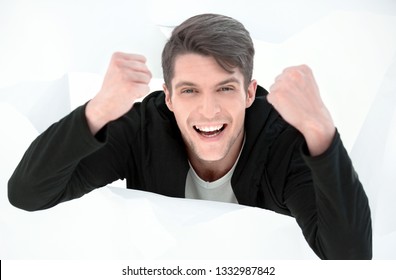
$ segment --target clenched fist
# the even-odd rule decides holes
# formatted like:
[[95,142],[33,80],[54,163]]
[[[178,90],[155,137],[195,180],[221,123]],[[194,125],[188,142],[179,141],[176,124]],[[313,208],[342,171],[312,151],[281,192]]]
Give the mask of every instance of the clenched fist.
[[321,154],[329,147],[333,139],[335,132],[335,127],[329,111],[325,106],[320,96],[320,92],[310,68],[304,65],[286,68],[276,79],[274,83],[270,88],[270,92],[267,97],[268,102],[272,104],[274,107],[286,121],[297,129],[303,134],[308,146],[311,155],[314,156]]
[[94,134],[109,122],[120,117],[130,110],[134,102],[139,98],[146,95],[149,91],[149,83],[152,76],[146,64],[146,57],[139,55],[122,53],[118,52],[113,54],[100,91],[97,94],[87,105],[85,112],[90,130]]

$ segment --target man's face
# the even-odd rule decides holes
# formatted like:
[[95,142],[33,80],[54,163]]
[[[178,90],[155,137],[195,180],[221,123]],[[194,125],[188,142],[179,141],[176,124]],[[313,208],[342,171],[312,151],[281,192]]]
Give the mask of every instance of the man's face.
[[215,162],[229,159],[239,153],[244,135],[244,125],[245,109],[253,103],[257,85],[255,80],[250,83],[247,94],[244,85],[244,78],[239,69],[235,68],[233,73],[227,72],[218,64],[214,58],[191,53],[177,56],[175,63],[174,76],[171,82],[172,86],[172,93],[164,86],[168,108],[173,112],[187,148],[190,161],[195,159],[204,162]]

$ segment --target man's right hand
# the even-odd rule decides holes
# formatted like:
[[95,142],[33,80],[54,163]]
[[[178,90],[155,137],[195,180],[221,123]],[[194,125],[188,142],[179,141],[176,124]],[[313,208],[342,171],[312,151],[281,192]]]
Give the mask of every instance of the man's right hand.
[[85,113],[89,127],[93,135],[94,135],[104,126],[109,122],[114,120],[120,117],[130,110],[136,100],[148,94],[149,90],[149,83],[152,76],[146,64],[146,57],[139,55],[122,53],[118,52],[113,54],[106,74],[101,89],[93,99],[87,104]]

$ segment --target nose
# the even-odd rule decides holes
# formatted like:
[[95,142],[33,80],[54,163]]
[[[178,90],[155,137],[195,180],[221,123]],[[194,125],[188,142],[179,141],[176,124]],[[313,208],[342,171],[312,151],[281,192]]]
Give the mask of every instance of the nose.
[[200,102],[199,110],[202,115],[206,118],[209,119],[213,118],[221,111],[220,106],[219,100],[216,98],[215,94],[211,93],[204,93],[206,94],[202,94]]

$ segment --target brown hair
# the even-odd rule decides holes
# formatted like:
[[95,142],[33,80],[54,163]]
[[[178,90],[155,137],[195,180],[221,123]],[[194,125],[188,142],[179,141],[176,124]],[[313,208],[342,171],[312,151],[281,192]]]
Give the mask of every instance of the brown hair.
[[222,68],[229,72],[233,72],[233,68],[238,67],[244,77],[245,88],[247,89],[252,78],[253,67],[254,49],[253,43],[249,33],[241,23],[230,17],[214,14],[203,14],[189,18],[173,30],[171,37],[164,47],[162,54],[162,64],[164,80],[167,87],[171,92],[171,83],[174,73],[174,66],[175,60],[178,55],[189,53],[195,53],[213,57]]

